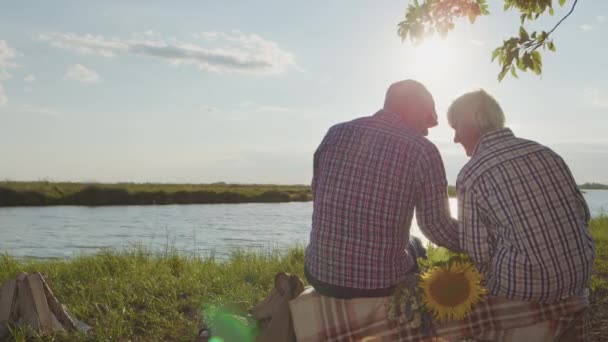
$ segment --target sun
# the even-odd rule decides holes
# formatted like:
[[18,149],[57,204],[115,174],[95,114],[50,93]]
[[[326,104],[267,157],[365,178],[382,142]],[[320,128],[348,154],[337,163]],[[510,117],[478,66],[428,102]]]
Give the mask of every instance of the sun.
[[430,78],[443,77],[447,76],[445,72],[448,72],[457,65],[459,58],[456,50],[447,39],[434,37],[425,40],[417,45],[412,45],[409,51],[412,71],[419,74]]
[[480,284],[481,276],[470,263],[454,263],[448,266],[436,267],[423,274],[420,285],[423,291],[423,299],[425,306],[433,315],[439,321],[462,320],[470,311],[473,305],[481,300],[482,295],[485,294],[485,290]]

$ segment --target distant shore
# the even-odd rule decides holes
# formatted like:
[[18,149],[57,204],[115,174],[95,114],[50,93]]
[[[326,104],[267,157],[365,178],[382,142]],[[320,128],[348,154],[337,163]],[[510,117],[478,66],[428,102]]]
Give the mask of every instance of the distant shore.
[[157,205],[180,204],[257,203],[303,202],[312,200],[310,186],[304,185],[231,184],[220,183],[206,184],[163,184],[141,183],[114,183],[110,184],[96,183],[46,182],[19,182],[5,181],[0,183],[0,207],[23,206],[79,205],[88,206],[123,205]]
[[608,190],[608,185],[597,183],[585,183],[581,185],[579,185],[579,189],[588,190]]
[[[305,202],[313,200],[310,185],[238,184],[218,183],[200,184],[140,183],[89,183],[37,181],[39,182],[0,181],[0,207],[29,206],[76,205],[89,206],[124,205],[158,205],[181,204],[219,204]],[[578,187],[585,190],[608,189],[607,185],[596,183],[586,183]],[[448,193],[449,197],[456,197],[455,186],[448,186]]]

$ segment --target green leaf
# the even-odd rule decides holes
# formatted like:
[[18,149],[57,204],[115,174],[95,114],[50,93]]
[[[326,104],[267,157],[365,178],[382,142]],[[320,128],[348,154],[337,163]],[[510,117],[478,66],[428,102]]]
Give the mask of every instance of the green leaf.
[[474,24],[475,21],[477,16],[474,11],[469,11],[468,14],[468,18],[470,23],[473,24]]
[[532,68],[533,62],[531,58],[529,53],[525,52],[522,58],[523,65],[524,63],[525,68]]
[[508,66],[504,66],[502,70],[499,74],[498,77],[498,81],[502,81],[502,80],[505,76],[509,70]]
[[554,14],[554,9],[552,8],[549,9],[549,13],[552,17]]
[[524,62],[523,63],[523,59],[518,57],[516,61],[517,62],[517,66],[520,70],[524,71],[526,70],[526,66]]
[[549,42],[548,41],[547,46],[551,52],[552,51],[555,52],[556,50],[555,46],[553,42]]
[[522,41],[527,41],[529,40],[529,36],[527,32],[524,28],[523,26],[520,26],[519,34],[521,42]]
[[502,54],[502,47],[500,47],[496,48],[492,53],[492,56],[491,61],[493,62],[498,56]]
[[532,54],[532,60],[537,64],[542,65],[542,56],[540,52],[538,51],[533,51]]
[[511,64],[510,71],[513,77],[518,78],[518,76],[516,72],[516,68],[513,64],[512,66]]
[[559,3],[562,8],[565,4],[567,2],[565,1],[567,0],[559,0]]

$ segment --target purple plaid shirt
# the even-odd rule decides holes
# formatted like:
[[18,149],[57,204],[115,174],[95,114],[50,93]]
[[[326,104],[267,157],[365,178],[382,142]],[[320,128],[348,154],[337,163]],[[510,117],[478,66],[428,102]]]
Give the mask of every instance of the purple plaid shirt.
[[438,150],[430,141],[407,128],[401,118],[396,114],[382,110],[372,116],[360,118],[332,126],[314,154],[314,172],[312,184],[313,200],[313,213],[310,243],[306,251],[306,268],[311,275],[322,282],[338,286],[361,289],[384,289],[399,283],[416,262],[406,249],[409,239],[409,231],[415,207],[417,215],[417,221],[423,233],[434,243],[455,250],[459,250],[457,222],[450,217],[445,170]]
[[473,259],[485,276],[485,284],[490,294],[516,300],[547,302],[554,302],[580,293],[588,284],[594,256],[594,242],[588,230],[589,210],[567,166],[561,157],[548,148],[535,142],[515,137],[509,129],[505,128],[487,134],[482,137],[472,158],[459,173],[457,183],[461,246]]

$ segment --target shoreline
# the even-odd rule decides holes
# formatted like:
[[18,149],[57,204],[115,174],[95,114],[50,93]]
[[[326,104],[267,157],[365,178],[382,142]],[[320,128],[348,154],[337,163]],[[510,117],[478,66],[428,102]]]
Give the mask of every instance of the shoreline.
[[310,187],[306,185],[237,184],[214,183],[210,184],[164,184],[142,183],[77,183],[29,182],[6,182],[0,182],[0,207],[30,207],[67,205],[86,206],[139,205],[213,204],[266,203],[302,202],[313,200]]
[[[0,181],[0,207],[35,207],[58,206],[84,206],[88,207],[109,206],[216,204],[273,203],[307,202],[312,201],[312,193],[309,185],[241,184],[218,183],[200,184],[154,183],[101,183],[55,182],[40,181],[34,182],[8,181]],[[578,186],[583,194],[587,190],[607,190],[595,184],[587,184]],[[452,198],[456,197],[456,190],[454,185],[448,185],[448,196]]]

